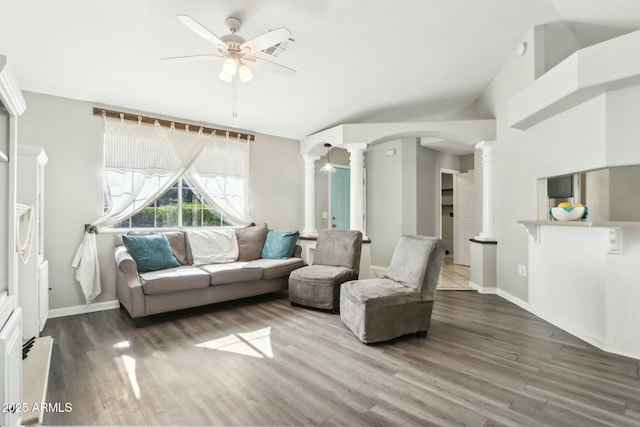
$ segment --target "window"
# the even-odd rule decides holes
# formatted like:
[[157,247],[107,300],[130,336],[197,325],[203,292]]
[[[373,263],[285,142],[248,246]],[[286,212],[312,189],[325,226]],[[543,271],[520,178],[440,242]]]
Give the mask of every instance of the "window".
[[115,225],[114,228],[169,228],[223,226],[231,225],[224,217],[204,201],[202,197],[186,177],[182,177],[149,206],[130,218]]

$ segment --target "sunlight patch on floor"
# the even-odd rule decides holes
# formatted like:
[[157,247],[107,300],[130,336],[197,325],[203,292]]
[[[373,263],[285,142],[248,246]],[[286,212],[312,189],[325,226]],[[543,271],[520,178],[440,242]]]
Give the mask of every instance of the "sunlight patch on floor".
[[244,333],[231,334],[225,337],[220,338],[197,344],[196,347],[200,347],[228,352],[259,358],[273,358],[273,354],[270,335],[271,331],[271,327],[267,327],[255,331]]
[[141,394],[140,392],[140,388],[137,381],[136,374],[136,361],[132,356],[122,355],[121,357],[125,367],[126,372],[127,372],[130,383],[136,399],[140,399]]

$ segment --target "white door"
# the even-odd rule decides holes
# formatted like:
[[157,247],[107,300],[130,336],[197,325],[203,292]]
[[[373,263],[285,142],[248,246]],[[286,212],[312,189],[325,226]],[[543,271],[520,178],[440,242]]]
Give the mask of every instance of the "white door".
[[473,197],[474,177],[473,170],[468,172],[454,175],[454,232],[454,264],[470,265],[470,244],[469,239],[473,237],[472,233],[473,221]]

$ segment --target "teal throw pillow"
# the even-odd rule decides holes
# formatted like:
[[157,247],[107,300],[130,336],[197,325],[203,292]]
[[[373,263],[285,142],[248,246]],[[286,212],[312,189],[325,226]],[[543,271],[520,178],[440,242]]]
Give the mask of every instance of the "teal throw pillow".
[[275,259],[283,259],[292,257],[296,243],[299,237],[299,231],[285,231],[269,230],[266,239],[262,252],[262,258]]
[[180,266],[180,264],[174,256],[166,236],[162,234],[152,234],[154,235],[134,236],[123,235],[123,241],[124,245],[137,264],[138,272],[142,273],[174,267]]

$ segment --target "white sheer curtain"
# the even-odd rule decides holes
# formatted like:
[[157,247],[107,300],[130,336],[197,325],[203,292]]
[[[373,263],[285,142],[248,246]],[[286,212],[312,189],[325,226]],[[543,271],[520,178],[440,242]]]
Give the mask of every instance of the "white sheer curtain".
[[232,139],[216,139],[212,138],[207,141],[203,150],[187,171],[187,178],[203,198],[205,202],[213,207],[229,222],[236,225],[249,225],[252,221],[249,211],[249,143],[237,141]]
[[96,220],[84,235],[75,255],[72,265],[76,270],[76,278],[80,283],[88,305],[101,291],[100,273],[96,240],[93,230],[118,223],[134,215],[152,202],[162,194],[178,179],[184,174],[204,148],[206,141],[211,138],[199,134],[162,128],[158,125],[133,124],[126,122],[105,120],[104,145],[105,169],[105,178],[110,206],[106,214]]

